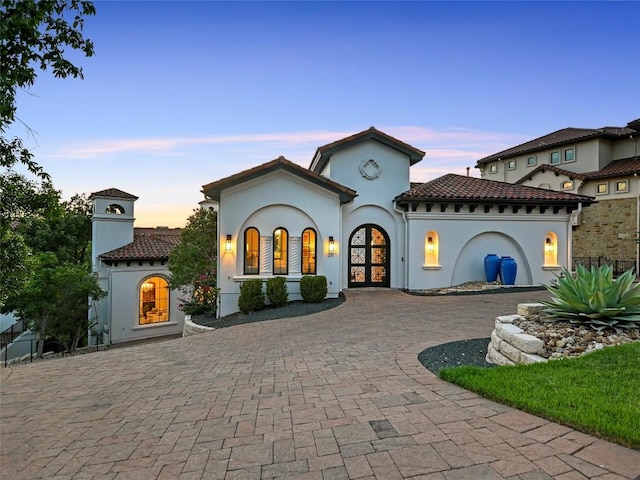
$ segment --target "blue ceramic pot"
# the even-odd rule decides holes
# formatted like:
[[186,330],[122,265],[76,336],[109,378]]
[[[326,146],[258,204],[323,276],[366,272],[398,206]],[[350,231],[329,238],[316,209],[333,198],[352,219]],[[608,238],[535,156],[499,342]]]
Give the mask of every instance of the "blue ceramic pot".
[[514,285],[517,273],[517,264],[515,260],[511,257],[507,256],[503,256],[500,260],[500,266],[499,268],[501,281],[503,285]]
[[499,275],[500,259],[497,254],[487,254],[484,259],[484,266],[486,281],[490,283],[496,281]]

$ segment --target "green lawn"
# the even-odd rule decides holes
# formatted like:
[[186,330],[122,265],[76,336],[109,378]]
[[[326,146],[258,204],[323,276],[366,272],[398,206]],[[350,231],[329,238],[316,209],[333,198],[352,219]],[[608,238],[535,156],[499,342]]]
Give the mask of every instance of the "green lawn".
[[442,378],[488,398],[598,437],[612,441],[631,448],[640,449],[640,341],[620,346],[611,347],[577,358],[535,364],[490,368],[468,367],[457,367],[443,370],[439,373]]

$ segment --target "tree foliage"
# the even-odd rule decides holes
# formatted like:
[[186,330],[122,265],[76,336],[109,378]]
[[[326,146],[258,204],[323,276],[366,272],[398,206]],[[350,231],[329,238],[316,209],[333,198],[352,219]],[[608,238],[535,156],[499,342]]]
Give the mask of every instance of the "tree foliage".
[[37,77],[37,69],[45,71],[49,68],[56,78],[77,77],[83,78],[82,68],[73,64],[64,54],[70,50],[81,51],[87,58],[94,55],[94,46],[92,41],[83,37],[84,17],[96,14],[93,2],[73,0],[69,1],[59,0],[0,0],[0,73],[0,132],[4,132],[7,126],[15,120],[17,90],[32,87]]
[[217,212],[209,209],[196,209],[193,214],[189,217],[180,237],[180,241],[172,251],[169,258],[168,267],[171,273],[170,285],[173,290],[182,287],[193,287],[198,279],[203,275],[209,275],[211,271],[216,270],[217,258]]
[[187,223],[180,236],[180,241],[171,252],[168,264],[171,275],[169,283],[172,289],[181,289],[188,298],[182,298],[180,307],[186,314],[193,315],[202,314],[211,315],[216,314],[218,293],[216,269],[217,263],[217,212],[211,209],[196,209],[192,215],[188,218]]
[[[69,52],[78,51],[88,57],[94,55],[94,44],[83,36],[84,18],[95,14],[95,7],[91,2],[74,0],[0,0],[0,169],[0,237],[2,245],[2,258],[0,286],[0,309],[10,296],[18,292],[28,277],[29,262],[29,250],[25,241],[15,229],[18,224],[28,216],[39,214],[46,216],[51,205],[56,204],[58,197],[51,195],[53,191],[49,175],[33,158],[33,154],[25,147],[22,138],[6,138],[4,134],[9,126],[18,120],[16,116],[16,97],[19,89],[28,89],[34,85],[39,70],[50,71],[57,78],[76,77],[82,78],[82,68],[72,63],[68,57]],[[38,181],[29,180],[14,169],[19,164]]]

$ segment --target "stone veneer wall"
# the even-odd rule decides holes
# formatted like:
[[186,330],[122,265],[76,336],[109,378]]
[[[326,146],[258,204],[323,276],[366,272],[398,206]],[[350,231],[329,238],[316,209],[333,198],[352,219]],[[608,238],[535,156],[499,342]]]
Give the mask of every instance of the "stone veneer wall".
[[637,224],[637,198],[623,198],[622,199],[604,200],[583,209],[581,215],[581,224],[575,230],[573,236],[573,257],[597,257],[601,256],[616,260],[634,261],[636,257],[637,246],[636,241],[636,233],[640,227]]

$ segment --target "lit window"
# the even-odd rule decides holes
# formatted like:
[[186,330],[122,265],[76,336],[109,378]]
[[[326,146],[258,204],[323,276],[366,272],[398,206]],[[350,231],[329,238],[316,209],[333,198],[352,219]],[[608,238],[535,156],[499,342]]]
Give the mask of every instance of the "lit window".
[[259,274],[259,238],[260,240],[259,232],[256,228],[252,227],[245,230],[244,239],[245,248],[244,251],[245,258],[244,259],[244,275],[255,275]]
[[273,271],[274,275],[288,275],[288,232],[283,228],[278,228],[274,230],[273,237]]
[[497,173],[498,167],[497,169],[497,164],[493,163],[495,164],[491,164],[489,168],[489,173],[493,174],[496,173]]
[[163,277],[148,277],[139,287],[139,325],[166,322],[169,320],[169,288],[168,283]]
[[575,150],[572,146],[572,148],[568,148],[564,150],[564,161],[565,163],[574,162],[575,160]]
[[535,166],[537,162],[536,161],[536,157],[534,156],[529,156],[527,159],[527,166]]
[[606,183],[599,183],[598,185],[597,183],[596,192],[598,194],[606,194],[608,191],[608,184]]
[[544,265],[549,266],[553,266],[557,265],[558,243],[557,235],[553,232],[548,232],[545,237],[544,248]]
[[316,233],[313,229],[309,228],[302,231],[302,274],[316,274]]
[[561,186],[562,190],[569,190],[573,189],[573,181],[567,180],[569,181],[564,181]]
[[616,192],[626,192],[628,189],[628,185],[626,180],[622,180],[624,181],[617,181],[616,184]]
[[550,164],[559,164],[560,162],[560,153],[559,151],[555,151],[550,154]]
[[439,260],[439,238],[437,232],[433,231],[429,231],[426,235],[425,242],[425,266],[438,266]]
[[510,160],[508,163],[508,168],[509,170],[513,170],[516,169],[516,161],[514,160]]

